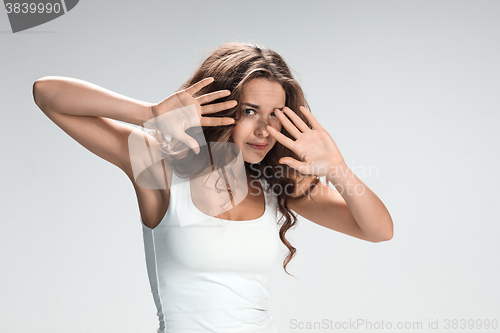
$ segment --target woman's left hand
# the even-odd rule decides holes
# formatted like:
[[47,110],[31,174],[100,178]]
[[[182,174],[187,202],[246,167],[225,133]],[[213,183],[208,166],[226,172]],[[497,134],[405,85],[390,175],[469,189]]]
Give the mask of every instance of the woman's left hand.
[[297,170],[304,175],[318,176],[318,177],[336,174],[337,168],[345,164],[344,160],[336,144],[330,135],[319,123],[309,110],[300,105],[300,110],[309,121],[313,129],[310,129],[304,121],[298,117],[296,113],[287,107],[283,109],[285,114],[293,121],[293,123],[278,109],[275,110],[277,117],[285,128],[295,139],[294,141],[284,135],[271,126],[266,126],[266,130],[279,142],[291,150],[301,158],[301,162],[289,157],[284,157],[279,160],[280,163],[285,164]]

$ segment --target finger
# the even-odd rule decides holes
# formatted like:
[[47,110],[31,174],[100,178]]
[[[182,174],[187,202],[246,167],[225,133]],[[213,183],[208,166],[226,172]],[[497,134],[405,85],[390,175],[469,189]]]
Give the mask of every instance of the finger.
[[278,142],[279,142],[285,146],[293,151],[293,149],[292,147],[294,146],[295,142],[281,133],[273,127],[268,125],[267,124],[266,129]]
[[299,108],[309,121],[312,127],[317,130],[323,128],[317,120],[308,109],[302,106],[299,107]]
[[201,107],[201,114],[206,114],[213,113],[233,108],[238,104],[236,100],[232,100],[228,101],[214,104],[205,105]]
[[202,117],[201,120],[201,125],[204,126],[222,126],[234,124],[235,120],[233,118],[223,117]]
[[308,175],[309,173],[308,167],[307,167],[305,162],[301,162],[297,160],[290,157],[284,157],[286,158],[281,158],[279,161],[280,164],[285,164],[295,169],[304,175]]
[[187,92],[191,95],[192,95],[200,90],[204,87],[208,85],[214,81],[214,78],[212,77],[208,77],[194,84],[186,89],[184,90]]
[[310,129],[304,121],[293,111],[289,108],[288,107],[284,107],[284,112],[294,123],[299,129],[303,132],[309,131]]
[[184,132],[180,133],[178,133],[178,135],[176,137],[178,140],[184,143],[189,147],[197,154],[201,151],[200,150],[198,143],[195,139],[188,135]]
[[275,111],[276,115],[282,124],[285,128],[293,137],[297,138],[302,134],[292,122],[285,116],[281,110],[277,109]]
[[222,91],[218,91],[207,94],[201,96],[196,98],[196,99],[200,104],[201,105],[211,102],[220,98],[226,97],[232,94],[230,90],[220,90]]

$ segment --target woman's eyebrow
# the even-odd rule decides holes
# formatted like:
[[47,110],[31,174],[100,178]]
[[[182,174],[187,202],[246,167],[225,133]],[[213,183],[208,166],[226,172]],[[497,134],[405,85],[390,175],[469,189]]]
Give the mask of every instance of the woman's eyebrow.
[[[260,107],[259,106],[254,104],[248,103],[245,103],[247,102],[241,104],[249,106],[255,109],[260,109]],[[285,107],[280,107],[282,108],[275,108],[273,109],[278,109],[282,111],[283,111],[283,108]]]
[[249,106],[253,108],[257,109],[261,108],[257,105],[256,105],[249,103],[241,103],[248,106]]

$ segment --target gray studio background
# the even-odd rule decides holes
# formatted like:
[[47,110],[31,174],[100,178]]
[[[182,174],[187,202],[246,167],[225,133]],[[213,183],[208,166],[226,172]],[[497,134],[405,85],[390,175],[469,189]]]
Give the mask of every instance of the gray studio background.
[[288,236],[299,251],[287,268],[297,279],[286,275],[278,261],[269,281],[271,312],[280,333],[299,332],[366,331],[364,326],[349,330],[294,328],[293,322],[368,320],[372,322],[422,322],[422,329],[402,329],[398,331],[427,331],[428,321],[438,321],[441,330],[447,319],[500,320],[499,218],[498,197],[500,97],[500,1],[177,1],[87,1],[81,1],[71,12],[51,22],[18,34],[11,33],[5,10],[0,9],[0,173],[0,332],[156,332],[157,318],[146,270],[139,212],[133,187],[123,171],[87,151],[50,121],[33,102],[31,91],[34,80],[49,75],[76,77],[139,100],[157,103],[175,91],[193,72],[210,50],[227,41],[255,41],[279,52],[291,66],[306,93],[313,113],[334,139],[348,164],[383,201],[393,217],[395,234],[390,242],[370,243],[337,233],[301,218],[298,227]]

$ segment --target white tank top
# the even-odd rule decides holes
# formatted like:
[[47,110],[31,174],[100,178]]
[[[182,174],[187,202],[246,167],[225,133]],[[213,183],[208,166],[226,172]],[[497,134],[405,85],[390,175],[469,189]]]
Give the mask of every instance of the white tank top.
[[170,200],[167,212],[158,226],[152,229],[142,223],[147,269],[159,321],[158,333],[210,332],[227,333],[249,332],[277,333],[268,306],[268,295],[267,274],[275,264],[280,254],[280,246],[279,229],[277,223],[277,198],[266,187],[267,183],[261,179],[266,205],[264,214],[255,220],[237,221],[224,220],[207,215],[197,209],[192,200],[189,179],[178,177],[173,171],[170,189]]

